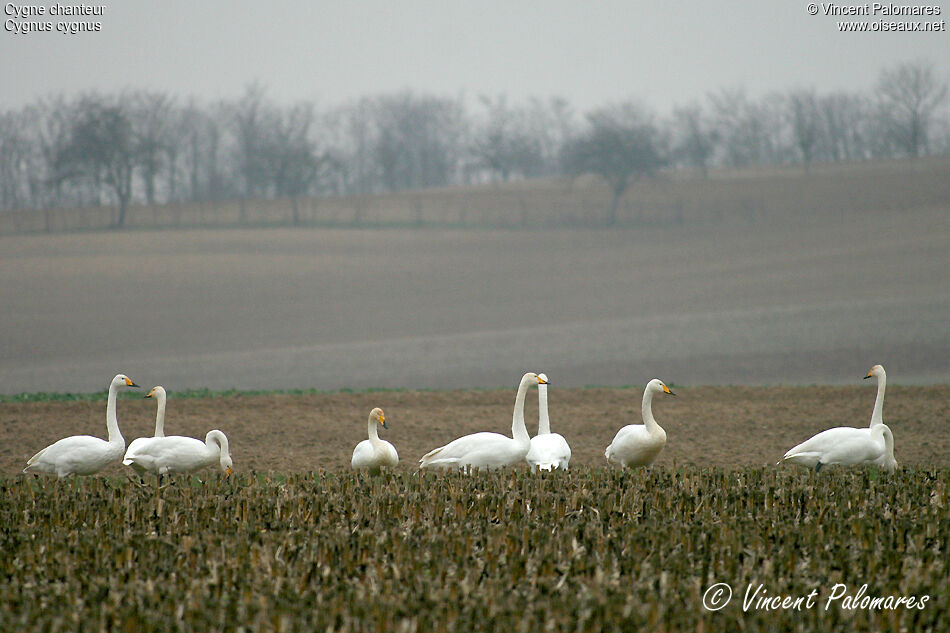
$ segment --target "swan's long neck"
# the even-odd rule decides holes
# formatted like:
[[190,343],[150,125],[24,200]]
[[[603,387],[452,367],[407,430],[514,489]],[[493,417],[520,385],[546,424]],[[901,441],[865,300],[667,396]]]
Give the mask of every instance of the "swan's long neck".
[[877,394],[869,425],[872,429],[876,425],[884,423],[883,418],[883,407],[886,384],[886,375],[882,373],[877,376]]
[[229,444],[227,438],[224,433],[218,430],[211,430],[206,436],[205,444],[210,450],[219,454],[222,461],[229,455]]
[[647,388],[644,392],[642,400],[641,412],[644,423],[648,432],[651,433],[655,432],[659,428],[652,412],[652,405],[653,393],[652,389]]
[[381,441],[378,436],[378,430],[376,421],[371,413],[368,419],[368,424],[367,428],[368,436],[370,443],[375,446],[379,445]]
[[125,442],[118,425],[117,416],[117,385],[111,384],[108,392],[107,409],[106,417],[108,433],[109,443],[120,443],[124,446]]
[[519,387],[513,412],[512,435],[515,440],[521,441],[526,443],[530,442],[530,437],[527,431],[524,416],[524,410],[526,393],[529,385],[532,379],[530,376],[523,379]]
[[551,434],[548,410],[547,387],[545,384],[539,384],[538,388],[539,394],[539,420],[538,435]]
[[164,437],[164,425],[166,402],[166,396],[161,393],[157,393],[157,410],[154,434],[154,437]]

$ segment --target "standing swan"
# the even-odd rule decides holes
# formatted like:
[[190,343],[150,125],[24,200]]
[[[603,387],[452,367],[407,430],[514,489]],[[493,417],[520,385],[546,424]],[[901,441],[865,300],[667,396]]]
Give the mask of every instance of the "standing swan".
[[813,469],[816,474],[827,464],[853,465],[867,464],[876,466],[890,472],[898,467],[893,451],[893,436],[891,431],[883,422],[883,404],[886,385],[886,374],[882,365],[875,365],[864,378],[877,377],[877,395],[868,428],[837,427],[823,431],[789,450],[779,463],[787,462]]
[[218,464],[227,477],[231,475],[233,464],[230,455],[228,438],[219,430],[212,430],[207,433],[205,442],[191,437],[173,436],[158,438],[152,438],[133,452],[130,448],[122,462],[139,472],[147,472],[159,475],[190,473]]
[[377,424],[386,429],[390,428],[386,425],[384,411],[380,408],[375,408],[370,412],[367,424],[368,439],[358,443],[353,452],[350,466],[355,470],[367,470],[373,473],[378,473],[383,466],[395,469],[398,463],[398,455],[396,450],[390,442],[378,438]]
[[474,469],[481,468],[492,469],[524,463],[530,444],[530,438],[527,431],[524,418],[524,404],[526,392],[529,386],[547,383],[541,377],[529,371],[521,379],[516,398],[512,422],[512,438],[494,432],[481,432],[464,436],[454,440],[445,446],[432,450],[420,459],[420,468],[463,469]]
[[117,374],[109,386],[106,419],[109,439],[106,441],[96,437],[86,435],[66,437],[38,452],[28,462],[24,473],[36,472],[55,475],[62,478],[72,475],[93,475],[111,463],[121,460],[125,447],[125,441],[119,429],[116,412],[116,396],[119,388],[138,387],[133,381],[123,374]]
[[[131,442],[126,450],[126,456],[136,452],[149,443],[152,439],[165,437],[164,430],[164,421],[167,395],[165,389],[161,386],[154,386],[144,398],[156,398],[157,409],[154,433],[152,438],[143,437],[137,438]],[[132,466],[139,475],[144,475],[146,471],[133,463]]]
[[548,412],[547,389],[548,379],[545,373],[540,373],[538,390],[539,402],[539,423],[538,434],[530,440],[530,447],[525,459],[533,469],[550,471],[556,469],[568,470],[571,454],[571,449],[564,437],[559,434],[551,432]]
[[642,400],[642,413],[643,425],[628,425],[621,428],[617,433],[610,445],[606,448],[605,455],[608,461],[623,466],[647,466],[651,464],[664,448],[666,441],[666,434],[663,428],[658,425],[652,413],[652,401],[654,394],[663,393],[676,396],[660,379],[653,379],[645,387]]

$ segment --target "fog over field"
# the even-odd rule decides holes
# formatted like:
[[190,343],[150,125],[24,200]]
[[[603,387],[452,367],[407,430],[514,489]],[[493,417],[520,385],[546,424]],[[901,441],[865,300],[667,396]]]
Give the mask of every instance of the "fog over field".
[[945,383],[950,372],[950,221],[942,209],[833,215],[826,221],[707,226],[646,226],[607,230],[222,229],[122,231],[0,237],[0,391],[99,391],[120,370],[144,386],[264,389],[370,387],[443,388],[514,387],[524,370],[546,371],[556,386],[643,384],[655,376],[676,384],[854,384],[872,364],[883,362],[893,383]]

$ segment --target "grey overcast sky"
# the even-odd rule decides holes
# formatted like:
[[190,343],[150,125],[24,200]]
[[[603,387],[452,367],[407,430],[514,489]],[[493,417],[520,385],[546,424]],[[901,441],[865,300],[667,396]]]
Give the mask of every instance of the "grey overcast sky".
[[[744,86],[752,96],[804,85],[826,90],[871,88],[881,68],[914,58],[933,60],[942,76],[950,76],[950,33],[840,33],[834,16],[808,14],[808,0],[734,0],[730,1],[500,0],[362,0],[340,1],[147,0],[107,3],[99,20],[102,31],[73,35],[49,33],[12,34],[11,6],[51,6],[54,1],[4,3],[4,30],[0,32],[0,106],[18,106],[50,94],[145,88],[208,100],[238,96],[247,83],[258,80],[278,103],[312,99],[321,105],[341,104],[352,98],[406,89],[441,95],[506,94],[517,102],[531,96],[563,96],[580,110],[636,96],[663,111],[724,87]],[[948,2],[933,0],[942,13],[933,19],[949,21]],[[860,20],[924,20],[877,15]],[[65,20],[46,16],[34,20]]]

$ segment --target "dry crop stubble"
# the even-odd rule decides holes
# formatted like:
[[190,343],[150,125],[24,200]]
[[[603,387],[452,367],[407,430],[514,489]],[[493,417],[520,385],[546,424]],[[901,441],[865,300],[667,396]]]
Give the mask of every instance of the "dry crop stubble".
[[[688,467],[625,471],[583,467],[538,477],[521,470],[468,475],[399,471],[372,478],[341,471],[283,474],[238,473],[228,481],[216,473],[179,479],[163,491],[160,508],[151,489],[117,478],[96,478],[62,482],[24,477],[1,479],[0,630],[50,630],[288,630],[612,630],[650,627],[655,630],[876,630],[893,627],[937,631],[949,606],[946,586],[949,564],[948,470],[902,470],[891,477],[865,470],[825,472],[815,480],[798,470],[750,468],[731,471]],[[833,585],[844,582],[852,594],[866,581],[871,595],[931,595],[925,608],[878,612],[822,606]],[[747,584],[764,583],[770,595],[803,595],[818,588],[820,605],[800,612],[742,611],[742,593]],[[715,614],[702,609],[703,591],[715,582],[728,582],[737,594],[730,605]]]

